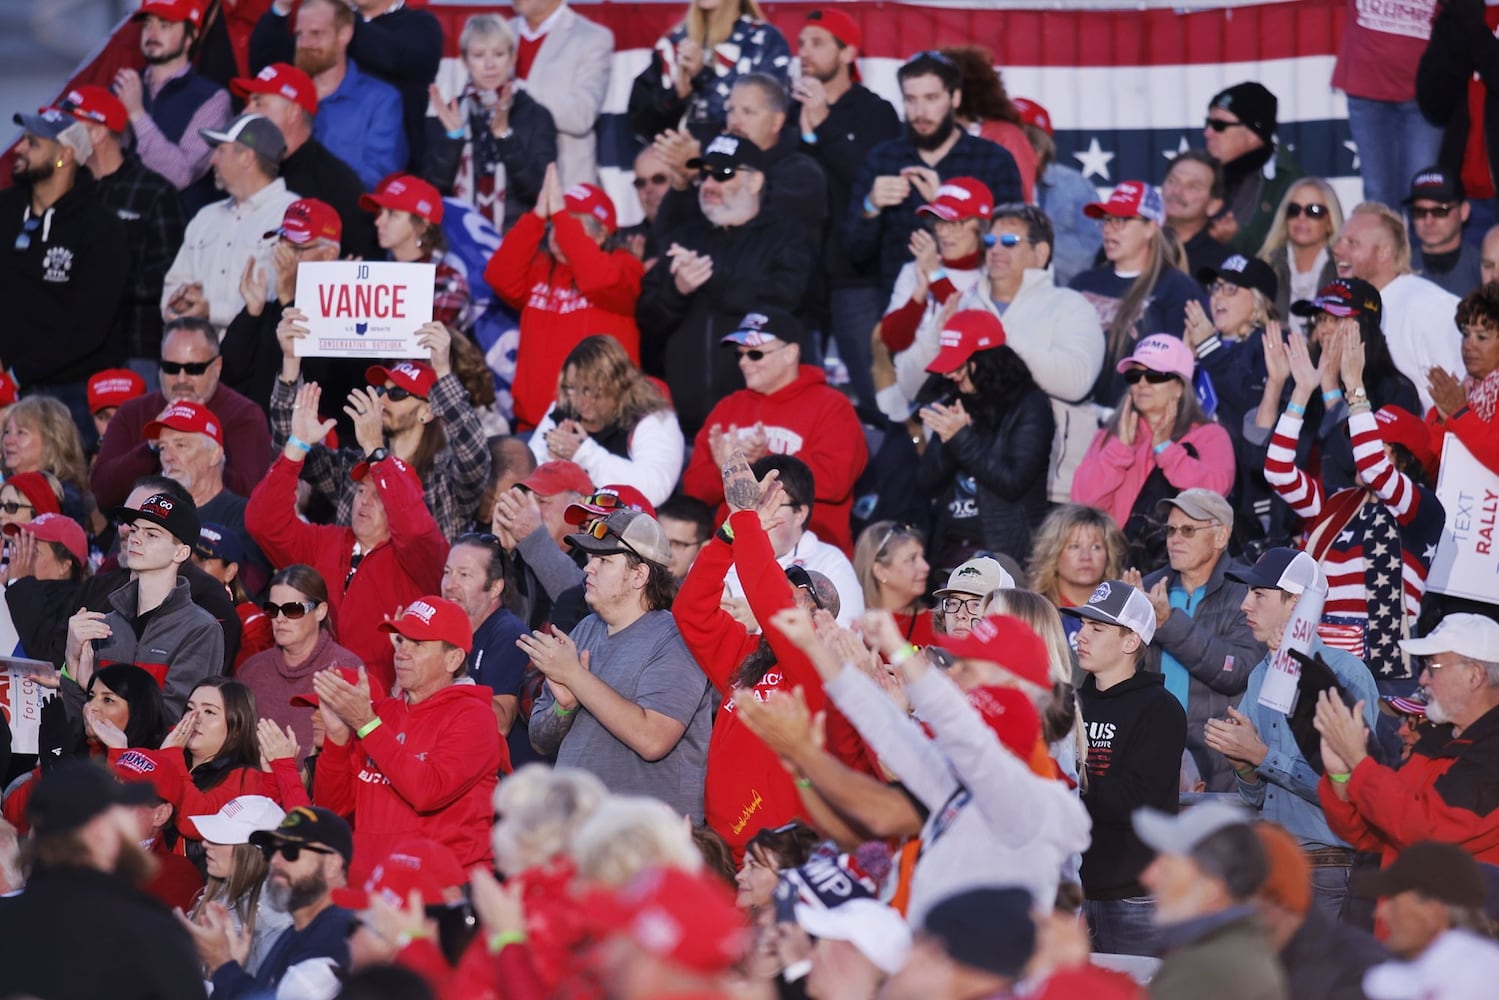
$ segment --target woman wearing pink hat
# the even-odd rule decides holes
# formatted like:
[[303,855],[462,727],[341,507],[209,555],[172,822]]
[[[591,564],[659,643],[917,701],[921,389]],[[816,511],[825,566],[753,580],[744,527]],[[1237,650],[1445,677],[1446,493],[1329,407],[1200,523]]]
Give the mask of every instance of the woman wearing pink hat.
[[1122,526],[1131,547],[1129,564],[1143,569],[1165,564],[1163,528],[1153,522],[1155,503],[1188,488],[1202,487],[1226,494],[1234,484],[1235,464],[1232,443],[1226,431],[1203,412],[1191,385],[1196,363],[1191,349],[1181,339],[1163,333],[1141,339],[1132,355],[1118,362],[1116,369],[1128,387],[1108,424],[1098,431],[1073,481],[1072,500],[1105,509]]

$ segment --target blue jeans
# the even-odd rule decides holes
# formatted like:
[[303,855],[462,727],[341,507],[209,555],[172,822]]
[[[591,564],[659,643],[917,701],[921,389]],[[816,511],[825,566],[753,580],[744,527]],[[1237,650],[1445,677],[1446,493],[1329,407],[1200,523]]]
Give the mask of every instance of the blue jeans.
[[1311,877],[1313,893],[1312,902],[1332,923],[1340,922],[1349,891],[1351,868],[1351,866],[1315,866],[1311,868]]
[[1084,909],[1088,922],[1092,950],[1102,953],[1157,957],[1161,950],[1158,931],[1154,919],[1155,909],[1153,896],[1140,896],[1116,900],[1085,900]]
[[857,402],[867,409],[873,409],[875,392],[872,376],[872,361],[871,340],[874,328],[880,322],[885,304],[877,287],[860,287],[834,288],[830,302],[832,339],[836,345],[838,354],[849,371],[850,389]]
[[1395,102],[1378,101],[1348,96],[1347,101],[1349,112],[1349,127],[1358,151],[1365,200],[1380,202],[1399,211],[1402,202],[1408,195],[1411,181],[1417,172],[1437,163],[1442,131],[1423,117],[1415,101]]

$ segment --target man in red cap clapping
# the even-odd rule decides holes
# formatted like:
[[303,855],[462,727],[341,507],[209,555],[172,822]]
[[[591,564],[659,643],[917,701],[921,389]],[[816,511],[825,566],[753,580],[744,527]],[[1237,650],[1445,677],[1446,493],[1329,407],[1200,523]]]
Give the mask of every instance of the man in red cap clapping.
[[363,879],[377,859],[385,858],[402,840],[418,835],[446,844],[465,868],[491,862],[492,797],[500,772],[510,770],[508,754],[496,728],[488,688],[456,681],[466,676],[466,660],[472,645],[472,628],[461,606],[433,595],[411,601],[399,616],[379,628],[394,637],[396,694],[372,704],[366,679],[353,686],[333,669],[313,677],[326,735],[313,789],[314,802],[352,818],[356,848],[351,882]]

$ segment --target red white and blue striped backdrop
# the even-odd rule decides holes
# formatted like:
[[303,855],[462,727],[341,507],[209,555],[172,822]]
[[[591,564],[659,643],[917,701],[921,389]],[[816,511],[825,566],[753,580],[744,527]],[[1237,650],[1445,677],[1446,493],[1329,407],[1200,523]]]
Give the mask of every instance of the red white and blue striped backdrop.
[[[861,24],[865,39],[861,68],[865,83],[901,108],[894,73],[904,57],[925,48],[976,43],[992,49],[1010,94],[1038,99],[1052,114],[1060,160],[1080,168],[1102,189],[1129,177],[1160,181],[1166,158],[1189,145],[1201,145],[1201,125],[1209,98],[1222,87],[1247,79],[1258,79],[1280,97],[1280,135],[1308,173],[1334,178],[1347,205],[1358,198],[1357,158],[1346,123],[1346,101],[1329,84],[1346,8],[1344,0],[1294,0],[1270,3],[1205,5],[1188,11],[1149,1],[1130,10],[1108,9],[1118,3],[1064,1],[1049,7],[992,0],[968,5],[845,1],[838,4]],[[624,114],[631,82],[648,62],[651,44],[681,17],[682,3],[575,3],[577,10],[614,31],[616,50],[600,131],[600,161],[623,223],[633,222],[639,211],[625,177],[635,148]],[[427,6],[444,24],[447,42],[441,80],[447,91],[461,75],[455,44],[465,18],[479,11],[509,11],[504,4],[452,0]],[[118,65],[139,63],[134,30],[127,25],[79,70],[78,81],[107,82]],[[765,3],[767,15],[793,43],[806,12],[825,3]]]

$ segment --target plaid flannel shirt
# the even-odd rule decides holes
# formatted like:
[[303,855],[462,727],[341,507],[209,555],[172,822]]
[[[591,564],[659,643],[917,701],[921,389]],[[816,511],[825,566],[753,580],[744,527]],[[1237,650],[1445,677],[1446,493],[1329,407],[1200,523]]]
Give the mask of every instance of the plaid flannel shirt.
[[183,242],[186,220],[179,193],[165,178],[145,167],[133,152],[126,151],[119,169],[97,181],[95,190],[99,201],[119,217],[131,241],[126,249],[132,261],[125,293],[115,318],[116,342],[125,344],[129,357],[156,359],[159,355],[163,326],[160,302],[165,276]]

